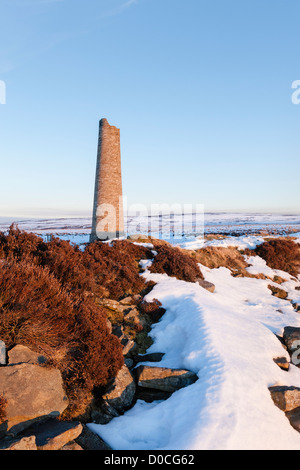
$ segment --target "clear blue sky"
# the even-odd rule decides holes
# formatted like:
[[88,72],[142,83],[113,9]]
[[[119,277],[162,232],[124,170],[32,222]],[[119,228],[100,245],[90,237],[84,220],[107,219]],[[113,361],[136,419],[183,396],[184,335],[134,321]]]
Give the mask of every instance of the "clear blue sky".
[[207,211],[245,211],[300,212],[300,105],[291,104],[292,82],[300,79],[299,41],[300,0],[21,0],[0,0],[0,79],[6,83],[7,95],[5,105],[0,105],[0,151],[1,161],[0,216],[28,216],[91,215],[92,207],[99,120],[104,117],[121,129],[122,159],[124,192],[130,203],[159,203],[204,204]]

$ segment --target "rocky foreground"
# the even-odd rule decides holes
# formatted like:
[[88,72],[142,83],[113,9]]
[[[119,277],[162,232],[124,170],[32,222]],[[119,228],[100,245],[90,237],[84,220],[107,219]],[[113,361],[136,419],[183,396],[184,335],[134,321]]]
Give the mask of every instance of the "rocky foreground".
[[[157,353],[145,355],[136,354],[137,346],[135,342],[127,338],[122,327],[114,328],[113,334],[118,336],[122,344],[125,364],[101,396],[97,396],[84,417],[79,421],[67,421],[63,417],[69,403],[65,392],[62,377],[59,370],[47,366],[47,358],[34,352],[22,345],[18,345],[7,351],[3,342],[1,342],[0,357],[0,384],[1,392],[6,399],[5,408],[5,419],[0,428],[0,450],[107,450],[111,448],[87,427],[87,422],[106,424],[115,417],[119,416],[134,405],[137,399],[149,402],[156,400],[168,399],[175,391],[192,384],[198,379],[197,375],[187,370],[164,368],[155,366],[162,358],[163,354]],[[138,312],[127,299],[123,304],[113,301],[105,300],[112,308],[125,312],[138,322]],[[140,361],[153,363],[153,365],[139,365]]]

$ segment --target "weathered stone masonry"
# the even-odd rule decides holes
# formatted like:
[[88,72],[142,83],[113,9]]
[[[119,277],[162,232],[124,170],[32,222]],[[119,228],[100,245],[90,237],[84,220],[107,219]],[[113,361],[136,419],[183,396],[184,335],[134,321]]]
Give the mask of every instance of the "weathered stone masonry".
[[114,126],[110,126],[106,119],[101,119],[99,127],[99,134],[98,151],[96,173],[94,202],[91,241],[100,240],[107,240],[124,236],[124,221],[122,195],[121,153],[120,148],[120,130]]

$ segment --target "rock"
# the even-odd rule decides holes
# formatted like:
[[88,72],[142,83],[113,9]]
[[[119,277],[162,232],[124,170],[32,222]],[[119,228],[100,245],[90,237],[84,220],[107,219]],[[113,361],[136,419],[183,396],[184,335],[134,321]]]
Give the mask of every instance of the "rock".
[[70,451],[83,451],[84,449],[78,444],[74,441],[71,441],[71,442],[62,447],[60,450],[65,451],[63,450]]
[[123,326],[121,325],[117,325],[113,327],[112,332],[113,335],[118,337],[120,340],[124,338],[124,333]]
[[88,425],[83,425],[83,430],[79,437],[76,439],[76,443],[80,445],[84,450],[111,450],[110,446],[106,443],[96,434],[90,430],[87,426]]
[[125,298],[120,301],[120,304],[123,305],[130,306],[134,304],[133,297],[131,296],[129,296]]
[[172,394],[172,392],[167,392],[160,390],[158,390],[147,388],[138,387],[137,395],[137,399],[142,400],[148,403],[153,403],[151,402],[156,401],[167,400]]
[[49,369],[35,365],[23,363],[0,368],[0,396],[2,393],[7,401],[6,414],[6,422],[0,426],[0,431],[4,429],[9,432],[15,434],[19,433],[37,421],[44,420],[48,417],[53,417],[58,416],[68,407],[68,401],[63,387],[63,383],[60,371],[56,369]]
[[124,361],[125,365],[127,366],[129,370],[133,368],[134,366],[134,362],[132,358],[125,358]]
[[172,393],[182,388],[192,384],[198,380],[198,376],[194,373],[190,371],[186,370],[157,367],[144,366],[142,365],[135,370],[137,375],[138,387],[154,389]]
[[215,286],[214,284],[209,282],[205,280],[200,279],[197,281],[200,286],[212,293],[216,292],[215,291]]
[[286,327],[284,328],[283,339],[289,353],[291,354],[293,353],[299,348],[300,344],[300,328],[296,327]]
[[135,351],[137,346],[136,345],[135,341],[129,339],[125,337],[121,340],[121,343],[123,347],[123,356],[126,356],[134,354],[134,350]]
[[128,409],[131,405],[135,396],[136,388],[135,382],[132,375],[125,364],[111,383],[107,389],[106,393],[102,397],[104,401],[114,408],[118,413],[122,413]]
[[163,353],[157,352],[155,353],[150,353],[143,355],[139,355],[136,359],[136,363],[143,362],[160,362],[163,358],[165,354]]
[[90,414],[91,420],[93,423],[100,424],[104,425],[109,423],[112,419],[120,416],[120,415],[109,403],[104,401],[100,406],[95,406],[95,404],[92,404],[92,408]]
[[6,438],[1,441],[0,442],[0,450],[7,450],[26,451],[37,450],[35,436],[27,436],[29,437],[25,437],[18,439]]
[[290,423],[294,429],[296,429],[299,433],[300,431],[300,407],[286,413],[287,418],[289,419]]
[[295,312],[299,312],[300,310],[300,304],[297,302],[292,302],[293,308],[297,311]]
[[107,328],[110,334],[111,334],[113,329],[111,321],[108,319],[106,321]]
[[279,386],[275,386],[269,388],[270,393],[275,405],[283,411],[286,412],[293,410],[298,407],[300,407],[300,388],[296,387]]
[[273,359],[276,364],[283,370],[285,371],[289,371],[289,365],[290,367],[288,360],[284,357],[279,357],[281,358],[277,358]]
[[79,437],[83,429],[82,424],[78,422],[60,421],[56,419],[52,419],[45,422],[45,423],[33,426],[27,432],[35,436],[37,446],[38,450],[60,450],[64,446]]
[[271,291],[273,296],[274,296],[281,299],[287,299],[288,295],[288,293],[284,290],[275,286],[271,285],[268,285],[268,287]]
[[24,346],[20,345],[17,345],[8,352],[8,364],[10,365],[14,364],[14,365],[22,363],[37,364],[44,364],[48,361],[47,360],[44,356],[38,353],[32,351],[28,348]]
[[0,341],[0,365],[6,365],[6,347],[4,342],[2,341]]
[[128,311],[125,311],[124,314],[124,319],[127,323],[129,322],[135,325],[139,325],[140,323],[140,315],[139,311],[135,308],[131,308],[133,309],[128,309]]

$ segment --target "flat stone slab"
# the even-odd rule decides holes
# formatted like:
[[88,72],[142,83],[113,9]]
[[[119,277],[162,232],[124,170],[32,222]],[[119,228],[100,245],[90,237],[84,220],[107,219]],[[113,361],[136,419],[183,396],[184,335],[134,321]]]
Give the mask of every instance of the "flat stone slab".
[[198,380],[198,376],[194,373],[190,371],[181,369],[174,369],[159,367],[145,366],[141,365],[135,370],[137,377],[138,382],[138,386],[144,388],[148,388],[172,393],[180,389],[192,384]]
[[36,444],[35,436],[29,436],[27,437],[23,437],[18,439],[14,438],[6,438],[0,441],[0,450],[8,450],[21,451],[25,450],[27,451],[38,450]]
[[60,421],[55,419],[51,419],[44,423],[36,425],[27,430],[28,434],[34,435],[35,437],[37,448],[39,450],[59,450],[66,445],[70,443],[79,437],[83,429],[82,424],[78,422]]
[[22,345],[16,345],[15,347],[11,349],[8,353],[8,364],[10,365],[15,364],[13,365],[24,363],[35,364],[39,365],[47,363],[47,359],[42,355],[32,351],[28,348]]

